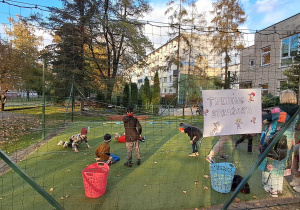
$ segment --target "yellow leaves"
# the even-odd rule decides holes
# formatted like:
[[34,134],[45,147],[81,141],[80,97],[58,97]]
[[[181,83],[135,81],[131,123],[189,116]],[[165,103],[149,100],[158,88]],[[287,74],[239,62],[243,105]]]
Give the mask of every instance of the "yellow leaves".
[[10,144],[18,141],[21,136],[31,133],[33,129],[37,129],[37,128],[41,127],[40,122],[42,121],[34,117],[29,117],[24,118],[24,116],[18,115],[14,115],[16,116],[12,116],[5,118],[1,118],[0,121],[2,128],[0,131],[0,139],[3,139],[0,143],[8,143]]

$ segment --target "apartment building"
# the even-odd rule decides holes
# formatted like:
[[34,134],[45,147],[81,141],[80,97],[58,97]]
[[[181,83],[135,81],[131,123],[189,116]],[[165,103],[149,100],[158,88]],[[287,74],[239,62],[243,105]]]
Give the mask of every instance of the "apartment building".
[[[150,53],[144,58],[148,65],[141,68],[136,65],[131,68],[134,68],[131,81],[136,82],[139,89],[147,76],[150,81],[150,85],[153,85],[154,74],[157,70],[159,74],[161,95],[162,98],[169,94],[178,94],[178,101],[183,103],[184,99],[179,95],[184,89],[192,87],[198,91],[202,90],[198,82],[200,79],[191,80],[190,78],[198,76],[200,78],[205,76],[216,77],[221,77],[221,67],[220,65],[221,57],[211,53],[210,37],[204,35],[185,33],[182,32],[180,42],[178,43],[178,36],[172,39],[157,49]],[[178,64],[177,60],[181,61],[179,65]],[[178,51],[178,45],[180,45],[179,48],[179,54]]]
[[299,54],[300,30],[300,12],[298,14],[279,22],[255,33],[254,45],[244,49],[241,53],[241,60],[239,84],[241,88],[261,88],[262,94],[269,93],[275,96],[279,96],[280,88],[283,84],[288,83],[287,77],[283,75],[283,72],[290,67],[293,62],[296,55]]

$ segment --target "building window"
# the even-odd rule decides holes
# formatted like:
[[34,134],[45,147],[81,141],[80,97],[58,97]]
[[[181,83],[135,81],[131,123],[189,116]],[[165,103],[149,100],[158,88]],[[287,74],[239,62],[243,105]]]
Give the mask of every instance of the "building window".
[[164,77],[163,80],[164,83],[168,82],[167,81],[167,77]]
[[169,93],[172,93],[172,89],[169,89]]
[[172,82],[172,76],[169,76],[169,82]]
[[268,84],[261,84],[260,86],[261,90],[261,94],[264,95],[268,93]]
[[252,58],[249,63],[249,67],[252,68],[254,65],[254,60]]
[[165,87],[164,89],[164,93],[168,92],[167,91]]
[[299,42],[298,41],[298,34],[290,37],[286,38],[281,41],[281,66],[286,66],[294,62],[294,58],[297,54]]
[[261,65],[263,66],[265,65],[269,65],[270,63],[270,53],[271,47],[269,46],[262,49],[262,61]]
[[286,80],[281,80],[283,81],[279,81],[279,89],[280,89],[288,84],[288,81]]

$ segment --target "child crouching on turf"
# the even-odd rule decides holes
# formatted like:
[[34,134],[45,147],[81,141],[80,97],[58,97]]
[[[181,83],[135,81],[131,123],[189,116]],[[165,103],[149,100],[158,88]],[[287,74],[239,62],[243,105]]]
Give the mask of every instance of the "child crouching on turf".
[[192,153],[189,154],[190,158],[191,157],[199,156],[198,150],[198,146],[197,143],[199,140],[203,135],[201,131],[197,128],[183,123],[180,123],[179,128],[178,128],[180,132],[185,133],[189,136],[190,140],[190,144],[192,145]]
[[111,135],[109,134],[105,134],[104,138],[104,142],[95,150],[95,154],[96,156],[95,160],[100,162],[104,162],[110,165],[113,163],[114,163],[113,158],[110,153],[110,147],[109,143],[111,142]]
[[77,134],[74,135],[70,137],[69,142],[67,140],[66,142],[60,141],[58,144],[58,146],[62,146],[61,145],[65,148],[66,147],[73,147],[71,148],[75,151],[73,152],[79,152],[78,150],[78,146],[83,142],[85,142],[88,148],[91,148],[88,143],[87,136],[87,132],[86,128],[82,128],[81,133]]

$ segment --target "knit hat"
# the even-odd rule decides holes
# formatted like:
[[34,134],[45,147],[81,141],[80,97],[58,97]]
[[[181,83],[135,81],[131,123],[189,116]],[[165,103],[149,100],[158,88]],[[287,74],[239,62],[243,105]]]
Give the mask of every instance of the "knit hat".
[[86,135],[87,133],[87,132],[86,128],[82,128],[81,133],[81,135]]
[[133,106],[129,105],[127,108],[127,111],[125,112],[133,112]]
[[104,137],[104,142],[110,142],[111,140],[111,135],[109,134],[105,134]]
[[180,131],[186,129],[187,127],[191,127],[189,125],[182,123],[180,123],[178,130]]

